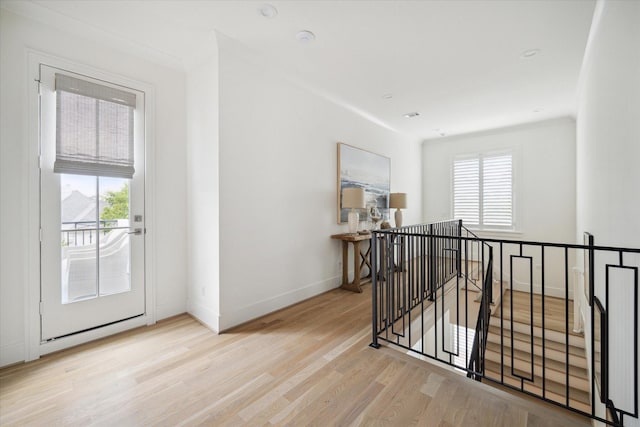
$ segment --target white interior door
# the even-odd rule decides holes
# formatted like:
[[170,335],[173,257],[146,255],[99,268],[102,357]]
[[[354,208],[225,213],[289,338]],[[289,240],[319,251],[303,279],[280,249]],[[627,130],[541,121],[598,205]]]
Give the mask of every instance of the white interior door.
[[[139,316],[145,314],[145,298],[144,255],[145,245],[144,202],[144,93],[79,75],[42,64],[40,68],[41,215],[41,339],[44,341],[65,336]],[[124,120],[125,134],[133,138],[132,158],[134,172],[132,176],[114,176],[111,172],[83,170],[79,172],[57,169],[62,160],[58,143],[61,133],[71,134],[72,155],[82,156],[82,145],[94,138],[97,152],[117,151],[111,142],[123,137],[109,126],[109,121]],[[61,81],[67,77],[80,86],[105,90],[115,102],[100,94],[94,97],[75,94],[73,84],[67,89],[71,94],[64,114],[58,113]],[[65,129],[67,117],[80,114],[80,123]],[[127,92],[129,106],[123,109],[116,94]],[[133,115],[123,116],[128,109],[133,109]],[[77,153],[72,152],[77,139],[78,148]],[[95,112],[95,121],[90,119]]]

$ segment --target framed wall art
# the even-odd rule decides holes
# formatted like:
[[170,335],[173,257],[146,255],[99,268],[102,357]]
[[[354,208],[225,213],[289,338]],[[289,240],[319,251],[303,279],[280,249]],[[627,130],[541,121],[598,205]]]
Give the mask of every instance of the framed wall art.
[[388,213],[388,208],[390,188],[390,175],[391,159],[387,157],[364,150],[342,143],[337,143],[337,220],[338,224],[347,222],[348,209],[341,209],[342,188],[360,187],[365,189],[365,201],[367,208],[359,211],[361,221],[368,219],[368,209],[375,205],[380,212]]

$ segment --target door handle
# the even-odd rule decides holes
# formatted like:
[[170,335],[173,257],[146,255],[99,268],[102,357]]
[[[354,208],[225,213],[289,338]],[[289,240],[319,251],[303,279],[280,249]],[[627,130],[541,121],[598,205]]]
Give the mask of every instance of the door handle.
[[126,233],[128,234],[139,235],[143,234],[142,233],[142,229],[141,228],[137,228],[132,231]]

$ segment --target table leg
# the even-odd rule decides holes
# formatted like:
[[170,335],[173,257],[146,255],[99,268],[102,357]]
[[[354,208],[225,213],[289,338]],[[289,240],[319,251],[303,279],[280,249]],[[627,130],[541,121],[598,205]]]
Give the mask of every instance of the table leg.
[[360,242],[358,241],[353,242],[354,248],[354,278],[353,283],[361,293],[360,284],[361,267],[360,260]]
[[360,252],[360,268],[368,267],[369,271],[367,275],[366,274],[365,279],[367,279],[371,278],[372,274],[371,252],[372,246],[371,242],[370,242],[365,253]]
[[343,240],[342,245],[342,284],[343,286],[349,283],[348,278],[348,242]]
[[353,292],[362,293],[362,290],[360,286],[360,262],[359,257],[360,252],[359,242],[352,242],[354,251],[354,278],[352,282],[348,282],[348,242],[343,240],[343,248],[347,248],[343,252],[343,281],[341,287],[343,289],[348,290]]

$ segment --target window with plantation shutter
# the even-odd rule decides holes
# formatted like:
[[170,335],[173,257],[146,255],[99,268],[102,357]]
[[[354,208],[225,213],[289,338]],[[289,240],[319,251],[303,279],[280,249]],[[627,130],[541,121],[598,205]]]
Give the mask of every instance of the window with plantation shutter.
[[480,225],[480,191],[479,158],[472,158],[470,159],[461,159],[454,162],[453,184],[454,198],[454,218],[458,219],[462,219],[464,224],[473,225]]
[[133,115],[136,102],[136,94],[107,86],[98,84],[63,74],[55,74],[56,103],[56,158],[53,172],[60,173],[114,177],[132,178],[134,171],[134,136]]
[[482,223],[484,227],[509,228],[513,226],[512,215],[512,158],[511,154],[506,154],[498,156],[484,157],[482,163],[483,172],[482,187]]
[[462,219],[464,224],[482,229],[513,229],[514,224],[513,215],[513,169],[511,153],[489,153],[474,156],[455,159],[453,163],[453,214],[455,219]]

